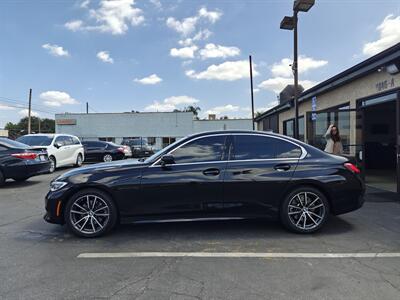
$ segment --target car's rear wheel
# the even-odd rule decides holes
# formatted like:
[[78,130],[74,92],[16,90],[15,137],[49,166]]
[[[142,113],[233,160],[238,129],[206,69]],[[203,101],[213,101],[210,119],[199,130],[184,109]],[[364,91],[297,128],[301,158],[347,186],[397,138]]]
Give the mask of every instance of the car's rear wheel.
[[79,153],[76,160],[75,167],[81,167],[83,163],[83,161],[82,154]]
[[106,162],[110,162],[114,159],[113,158],[111,154],[105,154],[103,157],[103,161]]
[[102,191],[94,189],[88,189],[79,192],[72,196],[65,209],[64,216],[66,224],[71,231],[78,236],[83,237],[97,237],[105,234],[111,230],[115,226],[117,219],[117,209],[111,197]]
[[49,159],[50,164],[49,173],[53,173],[55,171],[56,167],[56,159],[52,156],[50,156]]
[[312,187],[300,187],[289,193],[283,202],[280,213],[280,219],[284,226],[291,231],[298,233],[311,233],[320,229],[326,221],[329,215],[329,204],[324,194],[319,191],[319,190]]

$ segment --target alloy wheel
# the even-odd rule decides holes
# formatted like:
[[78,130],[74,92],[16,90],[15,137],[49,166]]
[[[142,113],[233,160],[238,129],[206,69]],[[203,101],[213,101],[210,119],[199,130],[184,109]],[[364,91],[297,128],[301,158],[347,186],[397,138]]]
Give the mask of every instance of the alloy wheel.
[[81,154],[78,154],[76,164],[76,166],[81,167],[83,162]]
[[106,162],[111,162],[112,160],[112,156],[110,154],[106,154],[105,156],[104,154],[103,161]]
[[289,219],[292,224],[299,229],[305,231],[312,230],[320,225],[323,221],[325,217],[326,211],[325,205],[323,201],[319,196],[314,193],[310,192],[302,191],[293,196],[290,200],[288,204],[288,210],[287,210]]
[[75,200],[72,205],[70,211],[70,220],[72,225],[75,229],[81,233],[88,235],[96,234],[97,233],[107,226],[110,219],[110,208],[106,201],[100,197],[96,195],[89,194],[80,197]]
[[56,167],[56,163],[54,158],[52,157],[49,158],[50,164],[49,173],[53,173],[55,171]]

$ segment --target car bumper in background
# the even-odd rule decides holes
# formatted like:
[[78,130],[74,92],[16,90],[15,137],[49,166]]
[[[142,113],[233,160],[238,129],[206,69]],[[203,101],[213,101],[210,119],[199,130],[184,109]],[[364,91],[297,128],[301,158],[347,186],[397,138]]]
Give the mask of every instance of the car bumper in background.
[[46,173],[48,173],[50,169],[50,163],[47,159],[47,161],[40,162],[34,161],[27,161],[26,168],[26,176],[29,177],[30,177]]

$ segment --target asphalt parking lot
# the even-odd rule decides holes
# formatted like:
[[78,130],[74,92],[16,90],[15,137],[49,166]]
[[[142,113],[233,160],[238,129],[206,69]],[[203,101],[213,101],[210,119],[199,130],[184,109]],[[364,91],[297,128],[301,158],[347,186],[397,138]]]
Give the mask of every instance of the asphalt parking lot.
[[[297,235],[286,232],[278,223],[264,220],[211,222],[123,225],[106,237],[87,240],[74,237],[63,226],[48,224],[42,219],[44,211],[44,199],[50,180],[66,170],[62,170],[50,175],[44,175],[33,178],[24,183],[8,182],[0,191],[0,299],[102,299],[326,299],[398,299],[400,292],[400,204],[393,198],[387,197],[379,192],[370,193],[362,210],[338,217],[332,217],[322,231],[312,235]],[[81,256],[86,253],[129,253],[129,257],[87,258]],[[357,257],[360,253],[375,256],[378,252],[397,254],[392,257]],[[261,254],[266,257],[243,257],[250,254]],[[307,258],[303,255],[317,253],[319,257]],[[219,253],[219,257],[210,257],[209,253]],[[345,252],[349,257],[336,257]],[[147,257],[138,257],[144,253]],[[289,253],[294,257],[285,257]],[[270,257],[275,254],[279,257]]]

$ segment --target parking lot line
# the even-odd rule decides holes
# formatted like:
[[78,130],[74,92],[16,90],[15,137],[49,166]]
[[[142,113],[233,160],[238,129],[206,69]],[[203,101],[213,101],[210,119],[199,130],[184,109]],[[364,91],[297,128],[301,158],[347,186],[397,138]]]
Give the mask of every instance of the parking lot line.
[[169,257],[175,258],[180,257],[207,258],[284,258],[322,258],[326,259],[333,258],[400,258],[400,252],[387,252],[365,253],[267,253],[231,252],[114,252],[108,253],[82,253],[77,256],[77,258],[146,258]]

